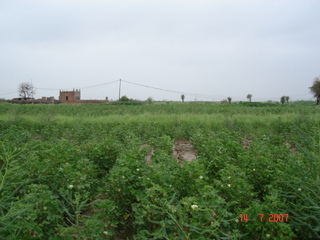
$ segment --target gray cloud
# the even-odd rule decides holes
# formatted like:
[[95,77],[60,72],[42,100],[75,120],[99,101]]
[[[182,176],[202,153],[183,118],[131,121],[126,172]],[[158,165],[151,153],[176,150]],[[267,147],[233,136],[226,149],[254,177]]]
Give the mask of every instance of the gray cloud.
[[[160,1],[14,1],[4,0],[0,4],[0,50],[0,97],[13,97],[17,94],[5,94],[17,89],[19,83],[32,79],[37,88],[77,88],[122,79],[147,85],[168,89],[209,95],[217,100],[230,96],[244,101],[247,93],[252,93],[255,99],[279,99],[283,94],[309,99],[308,88],[312,83],[313,78],[319,74],[319,57],[320,18],[317,12],[320,6],[318,1],[287,0],[275,1]],[[168,99],[179,100],[180,95],[123,84],[123,93],[130,97],[142,99],[152,96],[156,99]],[[107,95],[111,98],[117,98],[117,84],[99,89],[83,90],[83,98],[103,98]],[[45,91],[39,90],[37,95],[58,95],[58,91]],[[186,96],[186,100],[193,100],[195,96]]]

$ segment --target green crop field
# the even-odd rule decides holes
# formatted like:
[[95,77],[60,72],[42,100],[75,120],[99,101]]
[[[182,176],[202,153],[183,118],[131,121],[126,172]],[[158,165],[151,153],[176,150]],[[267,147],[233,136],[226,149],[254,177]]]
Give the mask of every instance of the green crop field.
[[[320,239],[320,108],[312,102],[294,102],[287,104],[265,103],[236,103],[228,104],[206,103],[162,103],[127,105],[108,104],[60,105],[24,105],[0,103],[0,239],[7,239],[181,239]],[[183,159],[188,154],[195,158]]]

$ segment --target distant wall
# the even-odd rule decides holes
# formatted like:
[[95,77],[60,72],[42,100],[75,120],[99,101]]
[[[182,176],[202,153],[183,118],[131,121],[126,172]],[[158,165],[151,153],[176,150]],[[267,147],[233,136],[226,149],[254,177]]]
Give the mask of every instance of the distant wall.
[[50,96],[52,97],[47,98],[49,97],[42,97],[41,100],[42,102],[55,103],[54,97]]
[[99,103],[107,103],[110,101],[106,100],[81,100],[76,102],[83,103],[92,103],[94,104]]
[[105,100],[78,100],[80,101],[76,101],[70,102],[72,101],[65,102],[63,103],[72,105],[87,104],[98,104],[105,103],[109,103],[109,101]]
[[3,102],[13,103],[22,104],[53,104],[58,103],[54,98],[54,97],[50,96],[52,97],[43,97],[40,99],[31,99],[33,98],[27,99],[19,98],[15,98],[11,100],[3,100]]

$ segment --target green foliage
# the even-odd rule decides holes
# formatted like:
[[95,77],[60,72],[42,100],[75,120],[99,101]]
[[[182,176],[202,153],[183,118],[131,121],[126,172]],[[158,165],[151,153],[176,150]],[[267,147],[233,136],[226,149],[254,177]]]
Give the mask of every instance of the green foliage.
[[118,102],[114,102],[110,103],[112,105],[140,105],[144,104],[142,102],[134,101],[122,101]]
[[[20,227],[18,223],[19,219],[26,215],[28,211],[32,208],[32,205],[22,200],[21,197],[22,188],[26,185],[33,182],[28,178],[28,172],[23,169],[25,165],[29,159],[23,158],[21,153],[26,151],[11,147],[4,143],[0,143],[0,163],[1,166],[0,173],[0,234],[3,236],[10,236],[14,237],[20,231]],[[25,181],[20,181],[19,176]]]
[[310,91],[314,94],[314,97],[319,98],[320,98],[320,77],[316,77],[314,80],[313,84],[310,88],[309,86]]
[[121,144],[117,142],[112,139],[106,139],[99,142],[90,142],[81,147],[84,149],[84,153],[86,157],[96,165],[96,171],[98,171],[100,176],[102,176],[108,173],[112,168],[116,162],[117,159],[121,150],[122,150],[121,145]]
[[285,100],[288,104],[289,103],[290,97],[289,96],[285,96]]
[[122,96],[119,100],[119,101],[126,102],[130,101],[130,99],[126,96]]
[[314,97],[316,97],[317,98],[316,103],[317,101],[317,106],[320,102],[320,77],[316,77],[314,80],[313,85],[310,87],[309,88],[311,92],[312,94],[313,92]]
[[280,102],[283,104],[286,103],[290,103],[289,102],[290,97],[288,96],[283,96],[280,98]]
[[275,103],[263,102],[241,102],[241,105],[251,107],[276,107],[277,105]]
[[[182,104],[147,104],[132,106],[106,104],[71,106],[62,105],[42,106],[0,104],[0,236],[4,239],[298,239],[319,238],[319,183],[319,143],[320,131],[319,109],[310,102],[284,104],[247,102],[239,104],[186,103]],[[178,161],[172,154],[173,145],[178,141],[190,141],[196,149],[197,159],[190,162]],[[289,221],[269,222],[269,214],[288,214]],[[239,214],[247,214],[249,220],[240,221]],[[264,220],[260,221],[259,214],[264,214]]]
[[153,98],[151,97],[150,97],[146,100],[147,104],[153,104],[154,102]]

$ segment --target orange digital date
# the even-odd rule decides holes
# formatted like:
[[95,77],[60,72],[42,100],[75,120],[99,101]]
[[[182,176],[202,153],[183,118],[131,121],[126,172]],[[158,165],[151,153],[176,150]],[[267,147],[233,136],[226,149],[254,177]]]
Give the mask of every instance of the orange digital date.
[[[288,222],[289,220],[289,214],[269,214],[268,221],[269,222]],[[249,219],[248,214],[240,214],[240,222],[247,221],[245,222],[249,221]],[[260,222],[263,222],[265,214],[259,214],[258,213]]]

